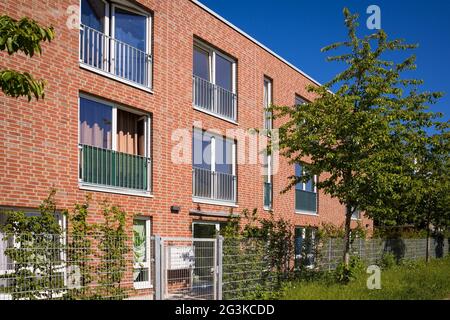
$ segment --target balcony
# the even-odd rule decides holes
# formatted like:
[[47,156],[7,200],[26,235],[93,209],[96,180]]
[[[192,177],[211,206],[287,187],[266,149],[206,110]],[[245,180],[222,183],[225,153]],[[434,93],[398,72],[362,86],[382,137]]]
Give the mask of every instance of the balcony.
[[236,197],[237,177],[234,175],[220,172],[216,172],[205,169],[193,167],[193,197],[198,198],[207,199],[224,202],[235,203],[236,201]]
[[126,43],[113,38],[97,30],[81,24],[80,27],[80,62],[83,67],[123,82],[149,90],[151,89],[151,69],[152,59],[151,55]]
[[265,182],[264,185],[264,208],[269,209],[273,208],[272,207],[272,184],[270,183]]
[[142,156],[134,155],[96,147],[81,144],[79,145],[80,155],[80,171],[79,178],[82,185],[96,186],[117,189],[126,189],[141,192],[150,193],[150,187],[149,179],[150,175],[150,159]]
[[303,212],[307,212],[312,214],[316,214],[317,212],[317,194],[314,192],[305,191],[296,189],[298,190],[295,190],[295,210],[298,211]]
[[193,101],[194,107],[198,108],[206,112],[234,122],[236,121],[236,117],[237,95],[200,77],[193,75]]

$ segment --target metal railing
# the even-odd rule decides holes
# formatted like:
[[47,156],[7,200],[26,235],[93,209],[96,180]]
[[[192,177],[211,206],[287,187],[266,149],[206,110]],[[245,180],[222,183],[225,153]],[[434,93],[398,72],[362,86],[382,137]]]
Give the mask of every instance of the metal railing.
[[264,185],[264,207],[267,208],[272,208],[272,184],[270,183],[265,182]]
[[149,178],[151,174],[150,169],[150,159],[146,157],[119,152],[108,149],[104,149],[87,145],[79,144],[80,156],[80,174],[79,178],[82,183],[104,186],[130,189],[142,191],[151,191],[150,188]]
[[193,102],[194,106],[205,110],[231,120],[236,121],[237,98],[236,94],[197,76],[193,75]]
[[193,167],[193,197],[205,198],[230,202],[236,202],[237,177],[235,175]]
[[305,191],[301,190],[295,190],[295,209],[299,211],[305,211],[313,213],[317,213],[317,194],[314,192]]
[[150,80],[152,59],[150,54],[126,43],[113,38],[97,30],[81,24],[80,27],[80,61],[84,64],[101,71],[108,73],[136,84],[150,88],[152,84]]

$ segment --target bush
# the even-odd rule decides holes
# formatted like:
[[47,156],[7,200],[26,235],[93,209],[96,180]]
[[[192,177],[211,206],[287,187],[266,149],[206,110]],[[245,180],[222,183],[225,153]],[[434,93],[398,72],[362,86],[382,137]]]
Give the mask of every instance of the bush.
[[397,260],[393,253],[385,253],[377,264],[384,270],[390,269],[391,268],[397,264]]
[[364,264],[360,258],[356,256],[352,256],[350,259],[349,265],[347,266],[342,262],[338,265],[335,271],[335,278],[338,283],[346,284],[356,279],[358,275],[360,275],[364,270],[365,265]]

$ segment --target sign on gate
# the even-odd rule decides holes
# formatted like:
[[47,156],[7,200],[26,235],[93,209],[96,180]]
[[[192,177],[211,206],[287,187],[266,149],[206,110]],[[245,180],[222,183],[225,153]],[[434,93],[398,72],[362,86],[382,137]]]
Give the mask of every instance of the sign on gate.
[[194,250],[193,246],[168,246],[167,263],[167,269],[172,270],[177,270],[194,268],[195,264],[195,257]]

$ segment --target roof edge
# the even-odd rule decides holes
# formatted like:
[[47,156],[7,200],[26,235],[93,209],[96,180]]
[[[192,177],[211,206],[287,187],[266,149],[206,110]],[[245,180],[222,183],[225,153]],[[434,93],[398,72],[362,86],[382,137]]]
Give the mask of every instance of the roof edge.
[[195,4],[233,29],[257,45],[281,61],[317,85],[322,87],[322,84],[313,78],[291,63],[267,47],[230,22],[208,7],[202,3],[197,0],[190,0]]

